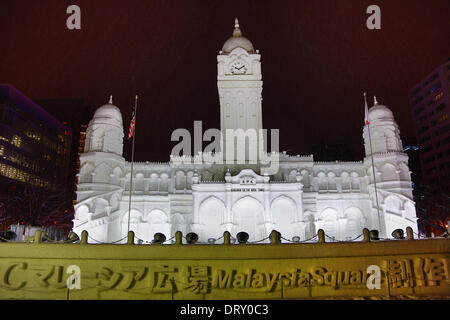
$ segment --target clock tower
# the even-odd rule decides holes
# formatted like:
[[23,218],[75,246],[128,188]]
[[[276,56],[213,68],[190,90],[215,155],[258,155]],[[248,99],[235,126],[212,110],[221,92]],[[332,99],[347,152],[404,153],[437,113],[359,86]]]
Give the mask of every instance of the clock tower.
[[[227,129],[237,130],[242,128],[248,138],[246,143],[259,148],[263,141],[258,145],[258,137],[262,137],[260,129],[262,129],[262,80],[260,56],[258,49],[255,51],[252,44],[247,38],[243,37],[237,18],[235,20],[235,27],[232,36],[224,44],[222,49],[217,57],[218,65],[218,90],[220,102],[221,130],[224,138],[222,150],[226,149],[227,141]],[[248,159],[248,147],[246,147],[245,155],[245,159]],[[235,159],[241,159],[237,152]],[[255,135],[249,133],[253,131]],[[234,144],[236,147],[236,140]]]

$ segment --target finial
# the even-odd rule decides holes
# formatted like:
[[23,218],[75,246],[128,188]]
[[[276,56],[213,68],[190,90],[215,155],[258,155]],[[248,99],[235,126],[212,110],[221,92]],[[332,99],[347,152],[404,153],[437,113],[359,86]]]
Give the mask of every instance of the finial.
[[238,20],[239,19],[235,18],[235,28],[233,32],[233,37],[238,37],[242,36],[242,33],[240,29]]
[[377,105],[378,103],[375,95],[374,97],[374,105]]
[[363,96],[366,97],[366,92],[363,92]]
[[112,95],[110,95],[110,98],[108,103],[111,104],[113,104]]

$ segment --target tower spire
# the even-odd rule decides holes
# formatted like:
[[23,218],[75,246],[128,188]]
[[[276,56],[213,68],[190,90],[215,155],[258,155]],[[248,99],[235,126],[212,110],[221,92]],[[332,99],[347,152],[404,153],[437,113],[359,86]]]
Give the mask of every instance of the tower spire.
[[235,24],[234,26],[235,28],[233,32],[233,37],[238,37],[242,36],[242,34],[241,30],[239,26],[239,22],[237,16],[235,19]]
[[109,102],[107,103],[112,104],[113,104],[113,99],[112,101],[113,96],[111,95],[110,94]]
[[377,105],[378,103],[377,98],[376,100],[376,96],[374,96],[374,105]]

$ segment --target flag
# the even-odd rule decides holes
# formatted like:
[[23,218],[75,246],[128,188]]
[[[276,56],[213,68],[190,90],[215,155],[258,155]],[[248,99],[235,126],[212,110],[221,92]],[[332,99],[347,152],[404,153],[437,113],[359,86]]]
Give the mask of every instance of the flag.
[[370,124],[368,112],[368,107],[366,97],[366,93],[364,92],[365,108],[365,121],[364,119],[365,125],[369,125]]
[[128,138],[131,139],[129,138],[133,137],[135,124],[135,114],[134,109],[132,113],[132,118],[130,124],[129,133]]

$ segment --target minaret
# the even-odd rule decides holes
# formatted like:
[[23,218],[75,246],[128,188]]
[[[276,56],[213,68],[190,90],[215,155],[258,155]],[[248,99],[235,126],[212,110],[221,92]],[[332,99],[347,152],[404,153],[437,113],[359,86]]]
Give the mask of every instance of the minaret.
[[108,104],[106,104],[97,109],[93,117],[88,126],[86,134],[86,140],[84,152],[102,152],[113,153],[122,157],[123,149],[123,126],[121,112],[113,103],[111,94]]
[[113,103],[111,95],[108,103],[97,109],[87,128],[86,140],[84,152],[80,154],[80,171],[78,175],[77,194],[77,202],[74,207],[75,215],[73,231],[80,236],[83,230],[87,230],[92,238],[100,241],[107,242],[110,235],[110,214],[119,209],[119,202],[123,188],[123,180],[125,169],[125,160],[122,156],[123,150],[123,139],[124,135],[121,111]]
[[[413,230],[417,230],[416,215],[412,198],[412,186],[408,162],[408,155],[403,152],[403,148],[400,136],[400,131],[392,112],[388,107],[379,104],[375,96],[374,98],[374,105],[368,110],[368,119],[370,123],[370,135],[372,148],[370,148],[369,134],[367,125],[364,126],[363,133],[366,157],[364,159],[364,164],[368,177],[369,194],[372,201],[373,216],[376,217],[378,210],[381,215],[381,228],[379,229],[382,237],[390,237],[393,229],[400,228],[404,229],[407,226],[411,226]],[[375,195],[375,186],[372,162],[375,168],[375,176],[377,195]]]
[[[240,129],[246,131],[249,129],[254,129],[257,136],[249,139],[256,145],[262,124],[262,80],[260,56],[257,50],[255,51],[252,43],[246,38],[242,34],[238,19],[236,18],[232,36],[224,44],[222,49],[217,57],[218,65],[217,73],[218,89],[220,102],[221,130],[224,137],[224,144],[226,147],[226,130],[231,129],[235,130]],[[245,159],[248,159],[248,151],[246,148],[246,155]],[[236,159],[240,159],[239,154]]]

